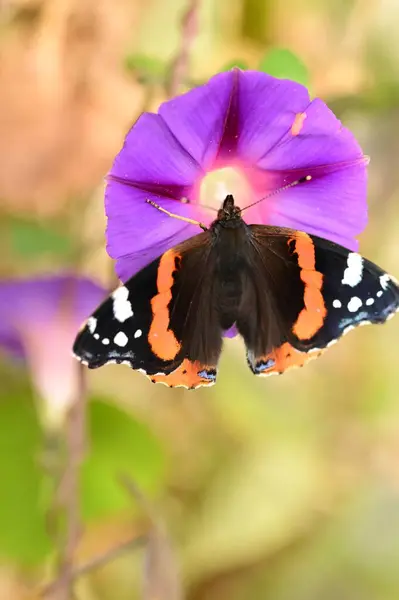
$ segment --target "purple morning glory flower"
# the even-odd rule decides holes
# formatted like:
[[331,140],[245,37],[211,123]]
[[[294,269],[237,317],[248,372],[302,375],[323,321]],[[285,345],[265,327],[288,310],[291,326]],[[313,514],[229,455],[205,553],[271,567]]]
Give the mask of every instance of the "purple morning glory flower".
[[244,213],[245,222],[290,227],[329,239],[353,250],[357,249],[356,237],[365,227],[367,220],[366,191],[366,159],[352,133],[347,130],[320,99],[310,100],[306,87],[288,80],[281,80],[259,72],[234,70],[214,76],[208,83],[162,104],[157,114],[144,113],[131,128],[109,174],[106,192],[107,246],[110,256],[116,260],[116,271],[123,282],[172,246],[200,232],[198,227],[169,217],[145,202],[148,198],[173,213],[209,224],[216,216],[215,211],[228,193],[232,193],[238,205],[242,208],[303,177],[312,176],[309,182],[278,192]]
[[71,349],[77,330],[83,322],[104,298],[106,290],[89,279],[67,275],[60,275],[27,280],[10,280],[0,282],[0,350],[14,358],[25,360],[30,369],[32,378],[36,388],[45,403],[47,413],[44,417],[53,424],[59,422],[72,401],[76,398],[78,387],[78,375],[77,364],[71,354]]

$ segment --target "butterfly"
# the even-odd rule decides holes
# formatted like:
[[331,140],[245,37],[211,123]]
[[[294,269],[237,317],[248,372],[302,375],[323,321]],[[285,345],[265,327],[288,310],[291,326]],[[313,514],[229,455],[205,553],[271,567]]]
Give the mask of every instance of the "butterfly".
[[[292,229],[246,223],[232,195],[227,195],[210,228],[198,223],[204,231],[168,250],[114,291],[86,322],[78,334],[73,347],[73,354],[91,369],[111,363],[126,364],[148,376],[152,382],[174,387],[195,388],[215,384],[224,332],[234,326],[245,342],[249,367],[256,376],[281,374],[291,367],[302,366],[310,359],[318,356],[344,334],[355,327],[369,323],[383,323],[399,309],[399,288],[397,280],[360,255],[330,241]],[[148,201],[161,211],[167,212],[153,202]]]

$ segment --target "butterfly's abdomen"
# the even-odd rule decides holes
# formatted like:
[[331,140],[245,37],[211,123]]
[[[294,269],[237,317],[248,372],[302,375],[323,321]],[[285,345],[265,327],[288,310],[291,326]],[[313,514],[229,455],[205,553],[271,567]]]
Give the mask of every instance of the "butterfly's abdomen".
[[236,321],[244,290],[246,278],[246,273],[248,269],[248,254],[247,241],[245,231],[245,223],[244,226],[232,229],[224,229],[220,231],[220,235],[217,241],[217,257],[215,277],[215,282],[217,286],[217,307],[222,328],[227,329],[231,327]]

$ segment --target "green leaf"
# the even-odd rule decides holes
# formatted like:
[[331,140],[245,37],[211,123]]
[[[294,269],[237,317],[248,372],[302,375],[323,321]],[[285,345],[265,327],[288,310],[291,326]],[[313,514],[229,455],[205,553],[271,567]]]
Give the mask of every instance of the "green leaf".
[[42,435],[33,404],[22,395],[3,393],[0,398],[0,479],[1,483],[0,500],[0,556],[24,566],[39,564],[49,552],[51,546],[45,527],[45,515],[46,507],[42,497],[44,478],[39,462],[42,445]]
[[25,259],[36,259],[39,255],[48,254],[63,256],[68,256],[71,252],[71,242],[69,238],[48,225],[41,224],[33,221],[12,220],[8,232],[11,246],[14,252]]
[[158,58],[139,54],[129,54],[125,57],[124,64],[126,71],[137,73],[145,78],[158,81],[162,81],[165,79],[168,65]]
[[82,507],[84,520],[91,520],[110,515],[127,508],[131,509],[132,502],[118,478],[123,473],[129,475],[146,494],[155,494],[162,485],[165,471],[165,461],[163,451],[160,443],[147,425],[113,404],[97,400],[90,403],[89,414],[89,453],[82,470]]
[[234,60],[229,62],[223,67],[220,70],[220,72],[224,72],[232,70],[235,66],[242,70],[248,70],[249,68],[248,64],[244,61],[240,59],[236,60]]
[[259,66],[259,70],[279,78],[288,79],[295,81],[309,87],[309,74],[307,69],[303,62],[293,53],[290,50],[281,48],[276,48],[269,51],[261,60]]
[[[28,398],[29,392],[2,391],[0,398],[0,479],[1,483],[0,500],[0,563],[5,559],[21,566],[32,566],[42,563],[53,547],[46,531],[46,514],[51,506],[52,486],[40,463],[43,450],[44,439],[33,403]],[[81,481],[82,516],[85,521],[114,514],[123,509],[132,510],[132,501],[118,480],[120,473],[127,473],[147,495],[154,495],[163,484],[165,472],[165,459],[160,443],[146,424],[142,423],[114,405],[99,400],[88,403],[88,440],[89,454],[82,468]]]
[[[3,558],[22,566],[39,565],[53,548],[46,531],[46,514],[51,505],[51,486],[40,462],[43,451],[44,436],[37,418],[37,413],[26,389],[9,391],[3,388],[0,398],[0,479],[1,483],[0,500],[0,563]],[[81,481],[82,516],[85,521],[113,514],[125,508],[131,511],[132,501],[118,480],[118,476],[123,473],[128,474],[146,494],[151,495],[159,490],[164,480],[165,470],[165,460],[161,444],[146,424],[137,420],[128,413],[114,405],[98,400],[88,403],[88,456],[82,468]]]

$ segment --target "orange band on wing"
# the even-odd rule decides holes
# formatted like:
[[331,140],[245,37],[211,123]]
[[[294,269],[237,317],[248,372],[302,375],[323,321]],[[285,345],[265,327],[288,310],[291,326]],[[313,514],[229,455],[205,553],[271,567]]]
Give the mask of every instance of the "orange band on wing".
[[168,375],[162,375],[162,374],[151,376],[150,378],[153,383],[162,383],[171,387],[185,387],[191,389],[202,386],[208,386],[214,384],[216,377],[216,371],[215,367],[206,367],[200,364],[198,361],[192,362],[187,359],[186,358],[177,369]]
[[295,237],[290,239],[289,243],[294,240],[295,244],[295,248],[298,258],[298,265],[301,269],[300,276],[305,286],[304,291],[304,307],[300,313],[293,327],[293,333],[301,340],[306,340],[312,338],[320,329],[323,325],[325,317],[327,313],[322,293],[323,275],[316,270],[315,261],[315,250],[313,242],[309,235],[302,233],[298,233]]
[[260,370],[255,374],[262,376],[270,375],[274,373],[281,374],[286,370],[293,367],[300,367],[310,360],[318,357],[323,352],[322,350],[315,352],[301,352],[296,349],[290,344],[286,342],[265,356],[254,359],[254,366],[266,365],[265,366],[264,370]]
[[172,297],[171,289],[174,283],[173,274],[176,269],[176,259],[179,255],[170,250],[162,255],[158,268],[157,281],[157,287],[158,293],[152,298],[151,303],[153,317],[149,333],[148,340],[152,350],[157,357],[164,361],[173,360],[181,349],[181,345],[176,338],[173,332],[169,328],[170,321],[169,304]]

